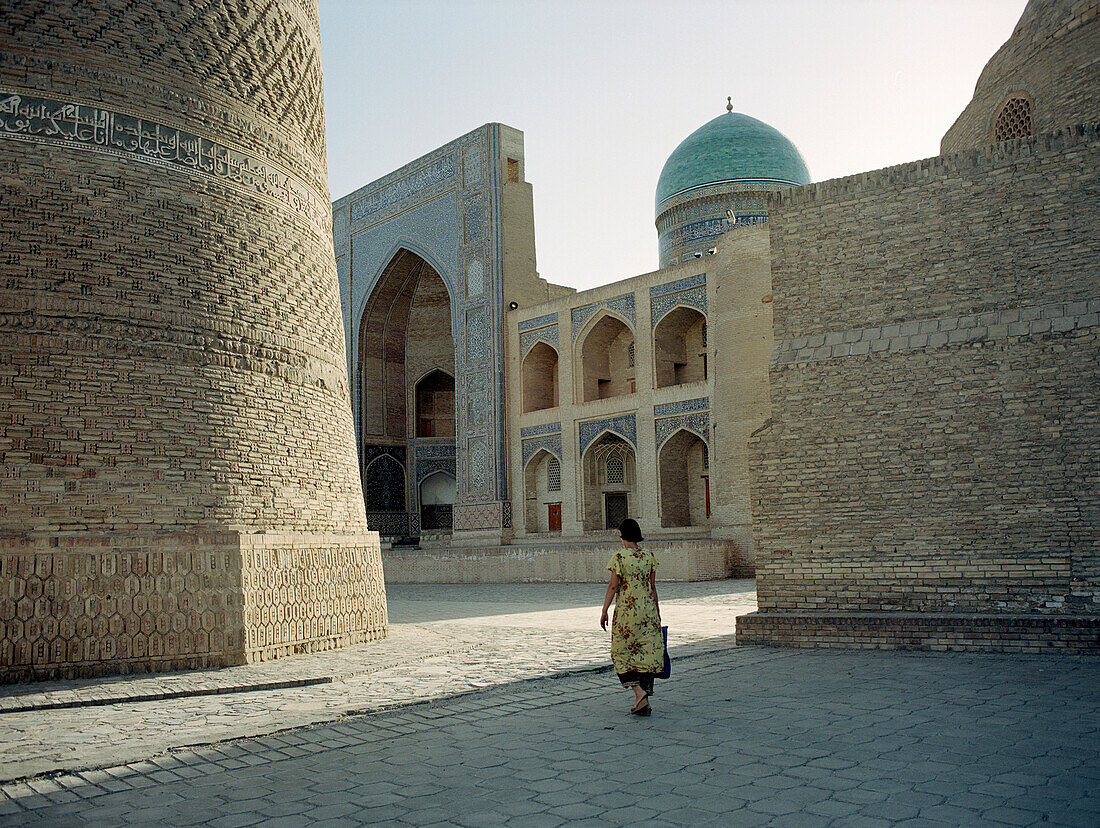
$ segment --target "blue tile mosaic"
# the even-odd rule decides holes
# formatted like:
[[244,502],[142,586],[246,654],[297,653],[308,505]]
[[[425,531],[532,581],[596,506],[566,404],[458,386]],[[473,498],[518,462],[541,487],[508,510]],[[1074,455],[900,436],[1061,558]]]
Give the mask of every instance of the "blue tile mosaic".
[[522,462],[525,468],[532,457],[540,450],[545,450],[554,455],[560,462],[562,455],[562,435],[556,434],[545,435],[522,441]]
[[477,198],[464,204],[463,220],[464,240],[466,244],[472,244],[481,241],[484,236],[484,207],[481,199]]
[[378,532],[384,537],[403,537],[409,535],[409,516],[407,512],[376,512],[368,511],[366,516],[369,530]]
[[682,429],[690,431],[696,434],[709,444],[709,412],[685,414],[678,416],[655,420],[656,445],[658,453],[666,441],[678,431]]
[[468,439],[467,448],[467,472],[468,476],[467,489],[471,492],[483,492],[488,488],[489,480],[489,454],[487,442],[485,437],[473,437]]
[[427,477],[437,472],[441,471],[445,472],[453,477],[456,477],[455,469],[456,461],[454,457],[433,457],[421,459],[418,458],[415,465],[416,473],[416,481],[418,485]]
[[474,297],[481,296],[484,292],[484,266],[481,257],[475,257],[468,261],[466,267],[466,293],[467,297]]
[[539,341],[543,341],[552,346],[557,350],[559,346],[558,325],[550,327],[546,327],[535,330],[526,331],[520,334],[520,348],[521,356],[526,356],[527,352]]
[[654,297],[670,293],[674,293],[692,288],[706,285],[706,274],[703,273],[673,281],[669,283],[654,286],[650,288],[650,296]]
[[466,385],[466,428],[470,430],[480,430],[485,426],[487,418],[487,391],[486,374],[482,372],[467,374]]
[[414,447],[414,455],[417,459],[424,458],[454,457],[456,453],[456,446],[454,442],[435,442],[425,443],[417,440]]
[[558,313],[552,313],[546,315],[523,321],[518,324],[518,331],[524,331],[557,323],[558,317]]
[[471,363],[483,362],[487,357],[489,332],[484,307],[477,307],[467,311],[466,320],[466,333],[465,342],[466,362]]
[[654,417],[657,418],[695,411],[709,410],[709,398],[705,397],[688,400],[656,405],[654,407]]
[[463,185],[467,188],[481,183],[483,173],[483,156],[479,142],[466,145],[463,149]]
[[605,419],[586,421],[579,423],[578,430],[580,449],[582,455],[589,445],[606,430],[616,434],[637,448],[636,427],[636,418],[634,413],[627,415],[621,415]]
[[523,439],[540,435],[561,432],[561,422],[557,422],[521,428],[520,435]]
[[617,312],[627,319],[632,327],[636,325],[635,314],[635,295],[631,293],[603,301],[593,303],[572,309],[572,316],[573,338],[575,342],[583,326],[603,307]]
[[440,182],[453,178],[455,173],[455,159],[453,154],[448,154],[366,195],[351,205],[351,216],[353,221],[360,221],[402,200],[422,193]]
[[705,285],[674,293],[668,293],[651,298],[651,323],[654,328],[671,310],[681,306],[692,308],[707,316],[707,297]]

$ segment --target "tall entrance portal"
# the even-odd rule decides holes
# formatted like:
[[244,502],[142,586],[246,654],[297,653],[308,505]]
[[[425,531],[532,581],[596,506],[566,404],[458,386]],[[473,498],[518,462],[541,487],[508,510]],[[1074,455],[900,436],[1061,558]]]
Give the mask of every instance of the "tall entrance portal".
[[[402,247],[390,259],[365,304],[359,328],[358,371],[361,468],[369,523],[385,535],[404,537],[451,530],[455,490],[456,466],[455,353],[450,291],[440,275],[422,256]],[[386,485],[379,483],[385,471]]]

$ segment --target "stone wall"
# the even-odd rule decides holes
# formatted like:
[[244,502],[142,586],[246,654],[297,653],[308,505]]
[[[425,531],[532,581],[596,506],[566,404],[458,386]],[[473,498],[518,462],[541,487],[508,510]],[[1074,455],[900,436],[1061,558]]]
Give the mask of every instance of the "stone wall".
[[1096,91],[1100,86],[1100,61],[1095,60],[1100,51],[1100,8],[1094,0],[1030,0],[1012,35],[986,65],[976,85],[974,97],[942,139],[941,152],[946,154],[984,146],[995,141],[994,126],[1003,106],[1010,98],[1020,98],[1028,103],[1034,134],[1043,134],[1069,125],[1100,121],[1100,108]]
[[[753,501],[760,613],[743,626],[766,641],[783,619],[849,612],[873,616],[908,612],[1013,616],[1100,615],[1100,557],[1097,552],[1100,421],[1098,362],[1100,271],[1096,229],[1100,224],[1100,138],[1092,125],[805,187],[777,197],[770,214],[775,342],[770,373],[772,419],[752,443]],[[877,645],[899,643],[884,632]]]
[[[334,554],[372,558],[354,574],[373,608],[354,635],[367,638],[386,634],[376,536],[367,531],[356,465],[327,190],[317,5],[296,0],[190,4],[30,0],[6,9],[0,21],[0,234],[4,290],[0,297],[0,527],[8,570],[44,572],[25,588],[43,591],[32,612],[35,625],[62,624],[77,600],[150,601],[145,582],[74,579],[79,571],[123,572],[135,554],[167,554],[183,572],[209,544],[199,537],[228,537],[214,548],[244,548],[257,531],[309,538],[331,532]],[[226,615],[220,647],[181,635],[159,655],[123,655],[109,617],[86,611],[94,634],[72,669],[94,672],[253,658],[250,620],[232,620],[232,610],[257,601],[281,614],[294,603],[258,599],[241,567],[224,563],[204,576]],[[14,661],[0,662],[0,680],[58,670],[54,639],[32,636],[22,598],[0,606]],[[322,603],[316,610],[331,617],[311,646],[332,643],[338,609]],[[288,565],[304,573],[313,565],[288,553]],[[3,584],[11,599],[20,588],[14,579]],[[155,588],[161,605],[177,593]],[[124,628],[139,618],[117,611]]]

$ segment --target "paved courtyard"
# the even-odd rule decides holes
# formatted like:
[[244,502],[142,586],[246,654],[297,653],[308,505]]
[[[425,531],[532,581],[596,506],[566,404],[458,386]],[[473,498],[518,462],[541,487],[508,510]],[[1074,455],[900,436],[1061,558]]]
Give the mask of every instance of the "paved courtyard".
[[732,642],[733,617],[755,606],[751,580],[661,586],[663,613],[672,630],[674,678],[658,684],[650,718],[628,716],[629,698],[607,666],[606,636],[597,626],[600,585],[435,586],[391,588],[392,638],[374,645],[231,670],[2,689],[0,710],[0,825],[352,825],[364,823],[490,825],[628,824],[815,825],[1100,825],[1100,659],[738,648]]

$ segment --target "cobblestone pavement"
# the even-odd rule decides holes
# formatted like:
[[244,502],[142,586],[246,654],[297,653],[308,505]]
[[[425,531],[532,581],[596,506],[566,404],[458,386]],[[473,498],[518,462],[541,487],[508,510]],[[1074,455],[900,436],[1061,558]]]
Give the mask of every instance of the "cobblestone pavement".
[[[59,771],[135,761],[173,748],[249,736],[336,719],[346,713],[381,709],[564,671],[604,667],[609,663],[608,636],[597,625],[604,589],[600,584],[534,585],[390,586],[388,592],[391,628],[389,639],[341,650],[228,669],[0,688],[0,781]],[[660,584],[664,620],[670,627],[670,648],[683,653],[728,643],[736,615],[755,610],[754,580]]]
[[[1100,825],[1100,658],[788,650],[733,646],[731,639],[704,635],[732,622],[727,613],[751,598],[730,581],[677,598],[662,584],[665,620],[684,627],[671,681],[658,683],[651,718],[628,716],[629,697],[606,667],[606,638],[595,630],[599,660],[563,659],[556,648],[585,647],[590,634],[570,625],[571,617],[593,625],[592,587],[561,587],[528,594],[529,587],[419,587],[394,590],[394,618],[412,626],[440,624],[475,639],[475,648],[359,675],[366,683],[406,669],[404,705],[341,715],[336,706],[322,708],[317,723],[285,730],[301,710],[263,701],[271,697],[328,691],[351,696],[346,680],[315,686],[0,715],[0,726],[11,717],[63,718],[95,712],[106,735],[123,707],[129,720],[156,719],[159,708],[252,699],[251,706],[268,708],[270,734],[145,755],[139,760],[113,764],[83,752],[84,771],[10,781],[0,787],[0,823],[15,825],[352,825],[366,823],[488,825],[720,824],[725,825]],[[489,655],[541,643],[548,654],[516,657],[515,680],[472,689],[506,673]],[[574,671],[551,679],[530,677],[567,668]],[[317,699],[302,708],[319,715]]]

